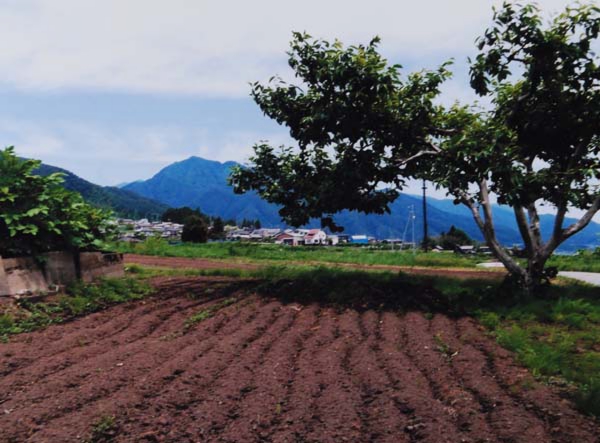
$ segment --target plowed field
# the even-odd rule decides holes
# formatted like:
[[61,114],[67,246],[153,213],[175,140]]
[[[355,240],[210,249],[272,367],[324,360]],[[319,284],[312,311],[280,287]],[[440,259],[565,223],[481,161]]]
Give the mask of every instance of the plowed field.
[[[13,337],[10,343],[0,345],[0,442],[76,442],[94,437],[96,441],[135,442],[361,442],[598,442],[599,429],[594,421],[575,412],[570,403],[546,386],[541,386],[469,318],[452,319],[443,315],[344,310],[313,304],[288,303],[242,291],[224,279],[173,278],[157,281],[157,295],[144,301],[122,305],[41,331]],[[115,417],[104,436],[92,435],[93,427],[106,417]],[[191,325],[188,319],[199,312],[208,313],[203,320]]]

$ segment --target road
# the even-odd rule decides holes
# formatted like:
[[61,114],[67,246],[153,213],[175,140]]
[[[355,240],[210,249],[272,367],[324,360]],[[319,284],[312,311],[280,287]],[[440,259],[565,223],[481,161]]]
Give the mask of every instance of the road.
[[562,271],[557,275],[564,277],[570,278],[582,281],[593,285],[600,286],[600,273],[582,272],[574,272]]

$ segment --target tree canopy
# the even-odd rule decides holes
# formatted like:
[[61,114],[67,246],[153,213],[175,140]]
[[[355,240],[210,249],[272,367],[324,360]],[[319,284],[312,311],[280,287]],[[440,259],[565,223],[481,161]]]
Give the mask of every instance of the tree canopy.
[[40,165],[40,161],[20,159],[16,156],[13,147],[0,150],[0,256],[31,255],[53,250],[92,250],[101,248],[111,230],[108,220],[109,212],[88,205],[79,194],[66,190],[62,185],[62,174],[57,173],[44,177],[32,173]]
[[185,224],[183,228],[182,235],[182,241],[186,242],[199,243],[206,243],[208,239],[208,226],[203,218],[195,215],[192,215],[186,219]]
[[[318,216],[324,225],[336,230],[334,214],[344,209],[384,214],[408,178],[422,178],[432,181],[470,209],[489,246],[510,271],[533,289],[544,277],[544,263],[559,244],[585,227],[600,208],[600,68],[592,47],[600,29],[600,10],[592,5],[577,5],[545,22],[534,5],[517,6],[506,2],[493,16],[492,25],[477,42],[478,54],[471,62],[471,85],[478,94],[491,98],[490,108],[456,104],[447,108],[439,105],[440,86],[450,76],[448,62],[434,70],[402,75],[401,65],[391,65],[379,54],[377,37],[367,45],[345,47],[338,41],[331,43],[300,33],[294,33],[288,60],[299,82],[295,86],[275,77],[267,84],[254,83],[251,96],[267,116],[288,127],[298,146],[277,148],[265,143],[256,144],[250,166],[234,170],[231,180],[236,192],[256,191],[265,199],[281,206],[280,215],[289,224],[299,226]],[[520,265],[499,244],[493,227],[492,198],[513,208],[528,258],[527,268]],[[540,204],[551,205],[557,212],[555,229],[549,239],[541,238],[538,210]],[[577,223],[564,227],[564,217],[570,207],[586,211]]]

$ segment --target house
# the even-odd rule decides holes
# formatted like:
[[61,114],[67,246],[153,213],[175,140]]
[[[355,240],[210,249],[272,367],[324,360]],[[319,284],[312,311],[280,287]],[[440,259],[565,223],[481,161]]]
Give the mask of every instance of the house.
[[327,236],[325,232],[319,229],[310,229],[304,236],[304,243],[307,245],[323,245],[327,243]]
[[460,254],[468,255],[475,254],[476,252],[475,246],[469,245],[456,245],[454,251],[455,253]]
[[275,236],[275,243],[278,244],[289,245],[293,246],[304,245],[304,239],[305,235],[303,233],[287,230]]
[[226,235],[226,239],[229,240],[250,240],[252,231],[250,229],[246,228],[240,228],[242,229],[237,229],[229,231]]
[[261,229],[256,229],[252,232],[251,237],[252,239],[256,239],[262,241],[269,240],[275,238],[277,235],[281,233],[281,229],[275,228],[259,228]]
[[490,247],[488,246],[481,246],[477,249],[477,253],[485,255],[492,255],[492,251]]

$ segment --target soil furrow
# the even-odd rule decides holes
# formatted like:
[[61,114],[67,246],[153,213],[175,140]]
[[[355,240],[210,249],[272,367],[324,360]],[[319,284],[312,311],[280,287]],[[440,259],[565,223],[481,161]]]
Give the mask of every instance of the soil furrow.
[[[128,416],[124,418],[124,428],[122,440],[135,439],[137,434],[130,428],[137,429],[142,426],[145,431],[153,435],[159,435],[171,442],[171,437],[164,437],[173,430],[183,435],[189,432],[189,428],[193,423],[189,416],[194,407],[201,403],[209,389],[213,389],[228,369],[251,344],[272,330],[280,310],[280,304],[273,302],[269,302],[259,307],[247,321],[229,333],[215,337],[217,346],[212,346],[199,353],[190,361],[187,359],[175,361],[174,380],[151,394],[146,392],[143,404],[138,404],[128,410]],[[172,429],[168,426],[174,417],[188,424],[178,429]],[[160,381],[156,380],[150,385],[160,385]]]
[[484,335],[482,327],[470,318],[464,318],[455,323],[456,333],[462,343],[468,344],[481,353],[485,359],[487,369],[504,392],[520,405],[524,409],[532,412],[547,424],[553,442],[580,442],[591,441],[600,442],[600,425],[593,420],[584,417],[575,411],[569,401],[563,399],[549,388],[535,381],[529,372],[516,364],[510,352],[500,347],[491,339]]
[[295,371],[298,357],[303,348],[303,342],[307,340],[313,332],[312,328],[316,325],[318,307],[314,305],[303,308],[297,305],[289,305],[285,307],[298,312],[294,327],[279,337],[267,353],[262,355],[256,368],[253,372],[252,389],[242,396],[236,406],[228,414],[228,423],[219,437],[222,441],[267,442],[272,441],[271,436],[274,430],[283,425],[293,425],[290,421],[285,421],[283,409],[295,406],[288,404],[290,387],[294,380]]
[[315,400],[312,406],[312,416],[308,422],[307,429],[302,438],[309,442],[336,442],[342,440],[349,442],[360,442],[363,422],[358,413],[357,408],[361,400],[359,389],[348,379],[345,367],[347,363],[347,358],[354,348],[359,337],[352,335],[348,326],[352,322],[351,313],[345,311],[334,317],[321,317],[325,320],[331,319],[332,321],[323,325],[335,339],[325,347],[319,349],[312,359],[319,382]]
[[[40,331],[13,337],[10,343],[3,347],[4,354],[10,353],[13,359],[7,358],[2,361],[3,369],[0,369],[0,374],[4,375],[19,369],[25,369],[31,362],[36,364],[40,358],[56,356],[80,347],[83,343],[96,342],[114,337],[129,329],[132,322],[141,317],[163,308],[165,303],[178,304],[182,300],[173,300],[172,288],[168,285],[157,289],[153,296],[140,301],[114,306],[109,309],[111,314],[107,322],[107,317],[103,311],[85,316],[86,322],[79,319],[62,324],[61,327],[50,328]],[[208,282],[193,283],[195,294],[209,286]],[[21,358],[23,343],[27,343],[27,357]],[[133,311],[141,307],[143,311]],[[164,293],[169,294],[168,298],[164,297]],[[178,282],[171,282],[172,286]]]
[[[281,407],[281,424],[269,437],[272,442],[314,442],[320,440],[314,438],[314,433],[319,421],[325,420],[329,417],[321,417],[320,412],[317,408],[317,404],[327,385],[326,373],[331,369],[325,365],[327,355],[332,352],[330,347],[334,341],[339,340],[339,333],[337,329],[337,312],[330,308],[323,308],[318,314],[318,324],[312,327],[313,333],[304,344],[303,348],[298,357],[298,361],[286,401]],[[328,433],[320,433],[321,441],[333,441],[334,437]],[[342,438],[337,434],[338,440]],[[313,436],[308,435],[313,432]]]
[[246,342],[232,353],[226,365],[208,366],[202,371],[211,376],[209,380],[185,393],[180,393],[173,406],[182,411],[179,415],[179,420],[182,424],[179,430],[174,430],[167,434],[166,438],[173,441],[212,441],[217,435],[221,440],[223,431],[229,422],[236,419],[239,414],[240,405],[247,395],[260,387],[255,378],[255,373],[261,366],[262,360],[277,340],[284,339],[289,330],[293,327],[296,319],[297,312],[282,306],[281,311],[277,310],[274,321],[256,334],[249,336]]
[[[118,403],[114,397],[120,390],[133,391],[138,395],[134,395],[130,392],[125,392],[121,395],[123,404],[143,401],[144,397],[152,387],[158,386],[165,387],[173,380],[173,374],[178,371],[174,367],[182,356],[191,359],[197,358],[197,354],[218,345],[216,337],[234,332],[238,327],[247,324],[247,318],[256,314],[251,310],[236,310],[234,305],[228,308],[232,315],[222,312],[204,323],[196,334],[186,335],[170,340],[163,340],[158,337],[148,341],[145,357],[138,355],[135,361],[123,362],[123,366],[116,366],[115,361],[106,362],[106,366],[99,367],[99,371],[88,367],[89,375],[84,385],[71,384],[62,374],[59,380],[50,379],[45,385],[53,383],[59,388],[49,390],[55,401],[42,401],[32,404],[27,408],[19,411],[19,425],[33,432],[45,429],[49,423],[62,421],[71,422],[76,415],[83,415],[90,410],[94,410],[93,415],[99,415],[105,411],[112,411]],[[83,433],[83,423],[76,421],[77,426]],[[34,441],[42,441],[42,434],[35,436]],[[11,417],[12,414],[0,418],[0,424],[3,418]],[[47,441],[56,441],[50,437]],[[62,385],[67,390],[61,391]],[[55,404],[48,408],[49,403]]]
[[139,313],[135,310],[130,312],[131,320],[128,324],[115,333],[96,340],[80,336],[80,342],[73,348],[49,356],[37,357],[34,367],[23,367],[8,374],[0,380],[0,388],[9,386],[13,389],[23,384],[22,379],[30,383],[39,379],[46,378],[84,363],[88,363],[92,358],[99,358],[119,346],[127,346],[127,352],[130,357],[135,351],[130,347],[135,343],[143,340],[157,331],[160,332],[161,327],[168,327],[169,322],[177,322],[183,311],[211,303],[215,299],[207,299],[203,300],[183,300],[178,302],[163,303],[155,305],[153,309]]
[[[148,315],[143,315],[136,317],[138,321],[132,322],[129,337],[125,332],[120,336],[89,346],[82,345],[74,352],[66,357],[62,355],[48,359],[39,359],[38,364],[16,374],[11,374],[3,379],[0,384],[11,390],[12,394],[7,400],[13,400],[18,402],[20,397],[25,396],[35,401],[39,401],[42,397],[36,395],[44,395],[48,386],[44,384],[36,384],[41,380],[63,380],[63,384],[70,385],[75,383],[81,386],[86,383],[87,377],[91,374],[90,367],[94,370],[107,367],[120,361],[135,358],[136,354],[146,352],[148,340],[168,334],[173,330],[180,328],[187,315],[178,305],[160,308]],[[199,307],[208,304],[204,301],[191,302],[186,300],[182,301],[183,309]],[[53,391],[60,389],[61,385],[50,385]],[[28,385],[22,386],[25,381]]]
[[[440,352],[447,355],[453,366],[464,387],[477,399],[495,434],[500,441],[521,442],[544,441],[550,441],[543,422],[517,404],[499,387],[491,373],[486,369],[485,360],[481,354],[477,355],[473,347],[465,344],[459,346],[453,321],[443,317],[438,317],[432,325],[430,331],[436,339]],[[419,332],[430,325],[425,326],[422,322],[415,322],[414,327]]]
[[[278,299],[248,294],[240,280],[178,277],[160,277],[153,280],[158,294],[145,300],[122,305],[39,332],[15,337],[15,342],[0,346],[7,374],[0,382],[0,442],[81,443],[100,419],[115,418],[106,441],[117,443],[245,442],[256,443],[420,442],[433,443],[567,442],[600,443],[598,424],[574,410],[572,404],[552,388],[538,384],[471,319],[453,320],[438,314],[430,320],[421,313],[363,312],[320,305],[283,304]],[[238,298],[234,304],[221,303],[225,298]],[[187,321],[194,315],[200,323],[193,325]]]
[[396,385],[399,393],[395,400],[397,407],[407,416],[409,424],[405,429],[412,441],[443,442],[469,441],[470,437],[466,431],[460,429],[457,415],[452,403],[455,397],[444,397],[445,392],[438,384],[445,382],[452,383],[452,379],[437,379],[440,362],[430,359],[431,355],[424,355],[428,350],[408,329],[407,324],[412,316],[421,315],[416,313],[410,313],[401,317],[391,313],[384,313],[382,317],[380,350],[382,358],[390,381]]
[[376,351],[379,339],[380,315],[371,310],[356,318],[358,330],[355,332],[361,334],[363,339],[350,355],[349,364],[349,373],[353,374],[353,378],[360,388],[362,402],[360,414],[363,418],[364,430],[362,437],[363,441],[392,442],[410,442],[410,436],[405,432],[409,424],[407,417],[397,408],[394,399],[397,394],[397,388],[378,364]]

